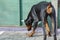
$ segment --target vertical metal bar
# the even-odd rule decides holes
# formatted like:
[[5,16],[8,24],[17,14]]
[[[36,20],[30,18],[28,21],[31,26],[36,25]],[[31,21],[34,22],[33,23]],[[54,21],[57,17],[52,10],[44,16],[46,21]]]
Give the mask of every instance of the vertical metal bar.
[[60,28],[59,25],[59,9],[60,5],[59,0],[58,1],[58,17],[57,15],[58,23],[58,28]]
[[22,0],[18,0],[21,2],[19,2],[20,6],[20,26],[23,24],[21,20],[22,20]]
[[58,9],[58,28],[60,28],[59,25],[59,6]]

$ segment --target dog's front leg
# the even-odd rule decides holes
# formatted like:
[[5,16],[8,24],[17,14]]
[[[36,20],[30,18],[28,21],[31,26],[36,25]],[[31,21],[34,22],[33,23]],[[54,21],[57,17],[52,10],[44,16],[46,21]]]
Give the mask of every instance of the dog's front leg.
[[43,40],[46,40],[47,36],[46,33],[46,29],[44,28],[47,28],[47,24],[45,22],[44,20],[42,24],[43,26],[44,38]]
[[47,34],[46,36],[46,31],[45,26],[46,26],[43,16],[42,18],[42,24],[44,36],[44,39],[42,40],[46,40]]
[[36,31],[32,29],[32,31],[26,35],[30,36],[28,37],[32,37],[35,32]]
[[31,32],[31,33],[28,34],[29,37],[32,37],[35,32],[35,30],[38,24],[38,21],[35,20],[33,23],[33,28]]
[[46,29],[46,34],[47,32],[48,36],[51,36],[51,33],[49,27],[47,20],[46,20],[44,24]]
[[35,30],[38,24],[38,19],[37,14],[35,10],[35,7],[33,5],[31,13],[33,20],[33,27],[32,32],[28,34],[29,37],[33,36],[33,35],[35,32]]

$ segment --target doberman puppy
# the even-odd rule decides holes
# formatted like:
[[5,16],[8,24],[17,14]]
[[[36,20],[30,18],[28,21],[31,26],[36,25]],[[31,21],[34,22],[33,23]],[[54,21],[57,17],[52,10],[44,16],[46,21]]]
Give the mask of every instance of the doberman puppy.
[[[49,26],[48,26],[48,21],[47,21],[47,18],[49,16],[51,19],[52,20],[52,27],[54,27],[54,40],[58,40],[56,39],[56,13],[55,13],[55,9],[51,3],[51,2],[46,2],[46,1],[43,1],[39,3],[32,6],[31,10],[30,11],[26,20],[25,20],[25,24],[26,24],[27,28],[28,31],[30,31],[32,27],[32,24],[33,24],[33,29],[32,29],[32,32],[28,34],[29,37],[32,37],[35,32],[35,30],[37,27],[39,21],[42,21],[43,29],[44,30],[44,35],[45,35],[45,37],[44,37],[45,39],[44,40],[46,39],[46,31],[47,31],[49,36],[51,36],[51,32],[50,32]],[[45,30],[47,30],[45,31]]]

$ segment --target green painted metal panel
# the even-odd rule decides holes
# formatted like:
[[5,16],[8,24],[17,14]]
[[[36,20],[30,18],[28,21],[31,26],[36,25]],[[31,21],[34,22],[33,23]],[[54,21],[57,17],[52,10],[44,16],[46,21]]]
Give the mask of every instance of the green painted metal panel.
[[20,24],[19,20],[20,21],[19,17],[20,19],[19,15],[20,17],[19,12],[19,0],[0,0],[0,26],[5,25],[12,25],[10,26],[15,25],[19,26],[20,25],[19,22]]
[[46,0],[47,2],[51,2],[51,0]]
[[58,9],[58,27],[60,27],[60,6]]

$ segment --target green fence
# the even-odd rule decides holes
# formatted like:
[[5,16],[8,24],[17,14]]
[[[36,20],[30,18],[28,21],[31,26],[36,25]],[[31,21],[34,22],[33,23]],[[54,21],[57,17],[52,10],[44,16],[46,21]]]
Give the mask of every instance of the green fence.
[[0,26],[8,26],[6,25],[10,26],[14,26],[16,25],[19,26],[20,24],[20,19],[19,15],[20,17],[19,8],[19,0],[0,0]]
[[58,28],[60,25],[60,7],[58,7]]

